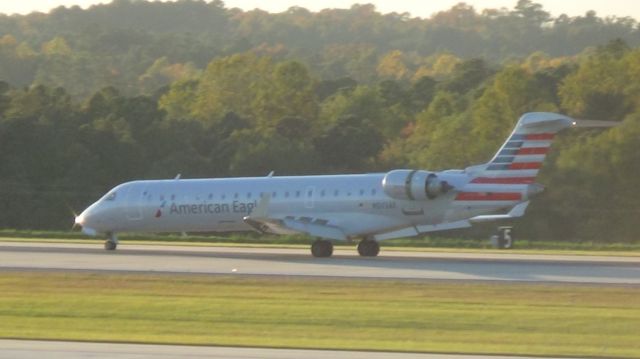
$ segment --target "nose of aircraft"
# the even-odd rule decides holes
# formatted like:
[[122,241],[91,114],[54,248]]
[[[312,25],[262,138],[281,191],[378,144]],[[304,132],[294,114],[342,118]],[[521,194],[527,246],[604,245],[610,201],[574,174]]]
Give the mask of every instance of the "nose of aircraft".
[[75,216],[75,219],[74,224],[78,226],[83,226],[84,224],[84,217],[81,213],[80,215]]
[[95,236],[98,232],[92,228],[92,206],[91,206],[85,210],[79,215],[75,217],[75,224],[81,226],[83,233],[91,236]]

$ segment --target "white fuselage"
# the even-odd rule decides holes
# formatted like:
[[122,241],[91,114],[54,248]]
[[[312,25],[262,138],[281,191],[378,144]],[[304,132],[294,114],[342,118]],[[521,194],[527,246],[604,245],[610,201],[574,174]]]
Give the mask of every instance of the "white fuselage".
[[[512,206],[512,202],[505,203],[501,202],[475,203],[473,207],[466,202],[455,201],[456,194],[452,193],[427,201],[400,200],[389,197],[383,190],[382,183],[385,173],[379,174],[245,178],[134,181],[119,185],[80,215],[83,227],[100,232],[221,232],[254,230],[244,220],[258,205],[261,198],[266,195],[270,196],[269,213],[273,218],[289,218],[302,221],[311,221],[316,224],[341,228],[347,238],[386,232],[402,228],[423,225],[433,225],[460,220]],[[454,187],[463,188],[470,178],[461,171],[450,171],[439,175]],[[517,190],[526,195],[526,186],[519,186]]]

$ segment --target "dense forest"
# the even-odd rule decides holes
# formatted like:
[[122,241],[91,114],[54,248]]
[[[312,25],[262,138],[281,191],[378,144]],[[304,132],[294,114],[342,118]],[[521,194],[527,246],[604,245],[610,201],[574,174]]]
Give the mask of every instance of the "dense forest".
[[485,162],[495,152],[522,113],[532,111],[556,111],[580,118],[621,122],[610,130],[577,130],[562,134],[539,178],[548,190],[534,201],[527,216],[519,223],[521,236],[536,239],[637,241],[635,223],[640,214],[640,26],[633,18],[600,18],[593,11],[577,17],[553,17],[532,0],[518,0],[513,9],[479,10],[462,3],[424,20],[397,13],[380,14],[373,5],[356,5],[346,10],[327,9],[316,13],[296,7],[279,14],[226,8],[223,2],[186,0],[169,3],[119,0],[84,10],[60,7],[47,14],[0,16],[0,228],[69,229],[72,222],[71,209],[81,209],[117,183],[139,178],[206,177],[264,175],[273,170],[279,175],[384,171],[395,168],[447,169]]

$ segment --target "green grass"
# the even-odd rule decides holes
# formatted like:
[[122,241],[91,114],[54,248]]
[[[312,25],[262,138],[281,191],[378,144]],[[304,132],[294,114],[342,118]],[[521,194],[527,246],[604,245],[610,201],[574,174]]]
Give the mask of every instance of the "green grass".
[[53,339],[282,347],[509,354],[617,357],[640,357],[640,287],[513,284],[456,284],[382,280],[312,280],[296,278],[279,278],[137,275],[37,273],[6,273],[0,273],[0,338]]

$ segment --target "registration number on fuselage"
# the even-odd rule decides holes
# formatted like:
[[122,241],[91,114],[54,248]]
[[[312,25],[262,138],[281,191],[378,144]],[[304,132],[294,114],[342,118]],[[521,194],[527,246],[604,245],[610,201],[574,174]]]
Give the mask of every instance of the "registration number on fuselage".
[[380,201],[378,202],[373,202],[372,204],[372,208],[376,210],[382,210],[391,209],[395,209],[396,207],[396,202],[394,201]]

